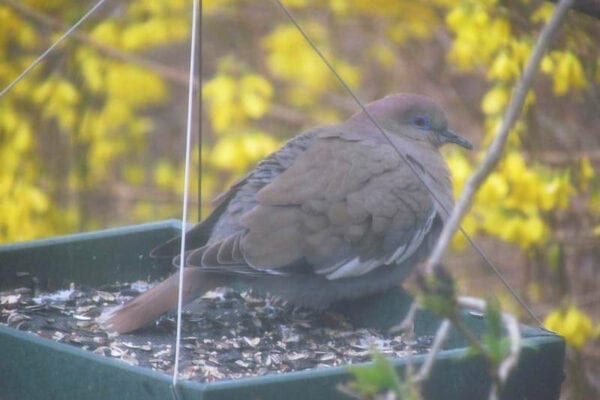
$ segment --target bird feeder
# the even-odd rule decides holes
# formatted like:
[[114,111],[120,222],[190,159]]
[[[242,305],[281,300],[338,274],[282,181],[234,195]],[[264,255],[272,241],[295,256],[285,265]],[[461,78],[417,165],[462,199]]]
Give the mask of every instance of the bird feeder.
[[[136,366],[0,324],[0,398],[4,400],[21,399],[162,399],[173,398],[171,375]],[[35,278],[36,286],[67,286],[73,282],[84,287],[97,287],[116,281],[132,281],[140,279],[158,279],[170,274],[170,261],[158,261],[147,256],[150,248],[179,233],[180,221],[166,221],[0,246],[0,292],[23,285],[23,280]],[[323,399],[348,398],[336,387],[352,378],[345,365],[335,367],[314,369],[206,383],[190,380],[179,381],[178,388],[182,399]],[[501,394],[504,399],[558,399],[562,380],[565,344],[562,338],[541,329],[522,326],[522,346],[519,362]],[[422,387],[426,399],[486,399],[491,383],[485,362],[481,357],[471,355],[462,337],[454,331],[436,361],[429,378]],[[359,326],[386,327],[401,321],[410,300],[399,290],[389,292],[352,307],[348,317]],[[434,335],[440,321],[425,312],[416,318],[415,331],[417,335]],[[477,337],[486,330],[482,316],[465,313],[463,317],[465,323]],[[424,361],[425,354],[392,359],[399,373],[409,364],[418,365]],[[1,304],[0,309],[6,311],[7,307]]]

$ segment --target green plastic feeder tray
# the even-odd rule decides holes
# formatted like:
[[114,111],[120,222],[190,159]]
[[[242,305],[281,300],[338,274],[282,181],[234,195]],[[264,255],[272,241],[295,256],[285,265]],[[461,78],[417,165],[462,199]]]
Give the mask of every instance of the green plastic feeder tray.
[[[135,366],[0,325],[0,400],[104,399],[172,399],[171,376]],[[42,286],[59,287],[72,282],[92,286],[124,281],[161,277],[169,273],[171,268],[168,262],[158,262],[148,257],[149,250],[159,243],[177,234],[181,226],[180,221],[171,220],[160,222],[0,246],[0,290],[18,287],[24,271],[36,276]],[[345,367],[332,367],[210,383],[180,381],[179,388],[182,399],[259,399],[266,400],[347,399],[335,386],[351,378]],[[558,399],[562,382],[565,345],[562,338],[543,330],[522,326],[522,351],[518,365],[506,385],[502,399]],[[452,333],[423,389],[426,399],[486,399],[489,391],[490,383],[485,363],[480,357],[469,355],[464,342],[458,334]],[[355,324],[380,328],[398,323],[403,316],[408,303],[406,295],[399,289],[371,299],[369,304],[354,305],[350,316]],[[422,314],[416,319],[415,330],[416,335],[433,335],[439,323],[432,315]],[[464,321],[477,336],[484,331],[484,322],[479,316],[464,314]],[[400,372],[407,366],[408,359],[399,358],[392,360]],[[425,356],[411,356],[411,363],[420,364]]]

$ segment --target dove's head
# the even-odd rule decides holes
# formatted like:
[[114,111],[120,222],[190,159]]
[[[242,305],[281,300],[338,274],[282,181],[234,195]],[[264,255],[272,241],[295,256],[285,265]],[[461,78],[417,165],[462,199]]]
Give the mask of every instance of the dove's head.
[[[367,105],[367,109],[379,124],[389,133],[403,136],[416,141],[429,142],[437,148],[446,143],[454,143],[471,150],[472,145],[465,139],[453,132],[448,126],[446,115],[442,108],[429,98],[424,96],[413,94],[401,93],[388,96]],[[359,113],[353,118],[359,118],[368,123],[372,123],[364,113]]]

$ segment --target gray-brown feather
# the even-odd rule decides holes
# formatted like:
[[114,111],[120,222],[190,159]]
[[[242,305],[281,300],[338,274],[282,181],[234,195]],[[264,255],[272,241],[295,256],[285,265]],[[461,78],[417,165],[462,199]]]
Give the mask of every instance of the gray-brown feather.
[[346,123],[337,127],[321,128],[296,137],[278,152],[263,161],[236,187],[227,207],[216,223],[207,245],[188,254],[187,263],[217,274],[230,274],[294,302],[318,307],[343,298],[357,297],[395,285],[430,251],[431,244],[436,240],[447,211],[453,206],[448,170],[436,147],[426,143],[415,143],[401,139],[398,144],[405,152],[420,152],[430,171],[413,158],[414,169],[439,193],[440,207],[418,178],[384,139],[367,131],[362,135],[363,125],[352,126]]

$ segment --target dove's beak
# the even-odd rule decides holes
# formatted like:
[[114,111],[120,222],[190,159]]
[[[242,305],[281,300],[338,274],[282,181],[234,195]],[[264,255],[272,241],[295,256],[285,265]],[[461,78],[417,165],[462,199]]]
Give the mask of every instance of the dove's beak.
[[442,131],[439,135],[444,143],[453,143],[470,150],[473,148],[472,144],[467,140],[457,134],[453,130],[447,129],[449,130]]

